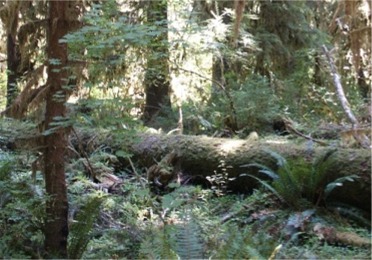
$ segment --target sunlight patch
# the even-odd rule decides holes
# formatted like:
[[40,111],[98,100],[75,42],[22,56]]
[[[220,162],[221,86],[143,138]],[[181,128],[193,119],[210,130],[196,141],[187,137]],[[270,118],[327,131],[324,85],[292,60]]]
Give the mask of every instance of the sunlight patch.
[[270,139],[272,140],[265,140],[266,143],[277,144],[283,144],[288,143],[288,140],[276,140]]
[[220,147],[223,152],[231,152],[237,150],[244,142],[244,140],[229,140],[222,143]]

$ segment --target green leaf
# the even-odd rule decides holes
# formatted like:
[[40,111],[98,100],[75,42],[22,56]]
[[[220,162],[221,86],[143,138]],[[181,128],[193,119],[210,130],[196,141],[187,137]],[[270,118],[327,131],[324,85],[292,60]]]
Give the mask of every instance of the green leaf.
[[249,174],[240,174],[239,177],[243,176],[247,176],[253,178],[259,182],[261,184],[275,195],[283,202],[285,202],[284,198],[282,197],[274,187],[267,182],[263,180],[261,180],[261,179]]
[[324,197],[327,198],[330,193],[337,187],[340,187],[344,185],[342,184],[346,181],[354,182],[355,179],[360,178],[359,176],[355,175],[348,175],[350,176],[346,176],[338,178],[327,185],[324,190]]
[[250,164],[242,165],[239,167],[256,167],[260,169],[259,172],[266,174],[268,176],[274,180],[279,178],[278,174],[277,174],[270,168],[262,164],[256,163],[252,163]]
[[132,156],[133,155],[129,153],[122,150],[119,150],[115,152],[115,155],[118,157],[122,157],[127,158]]

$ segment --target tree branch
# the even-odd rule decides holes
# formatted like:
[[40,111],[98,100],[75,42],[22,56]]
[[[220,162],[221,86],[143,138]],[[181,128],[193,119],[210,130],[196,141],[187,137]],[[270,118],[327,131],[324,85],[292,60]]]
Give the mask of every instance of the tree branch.
[[327,49],[325,45],[323,45],[322,48],[330,66],[332,77],[333,75],[334,84],[336,88],[337,96],[341,104],[343,109],[349,120],[352,124],[352,130],[353,136],[358,143],[364,148],[370,149],[371,143],[368,137],[363,133],[359,133],[357,130],[359,124],[357,119],[353,113],[348,102],[344,93],[339,74],[338,74],[332,58],[330,53]]
[[330,53],[327,49],[325,45],[323,45],[322,48],[330,66],[331,72],[333,78],[334,84],[336,88],[337,96],[343,108],[345,113],[352,124],[353,128],[355,128],[358,126],[358,122],[352,111],[344,93],[339,74],[338,74],[332,58]]

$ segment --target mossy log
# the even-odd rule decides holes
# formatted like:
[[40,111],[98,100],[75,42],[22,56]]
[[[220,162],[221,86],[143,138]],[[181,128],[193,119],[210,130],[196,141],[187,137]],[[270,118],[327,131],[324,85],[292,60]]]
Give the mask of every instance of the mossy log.
[[[371,207],[371,151],[367,149],[349,149],[325,147],[314,145],[312,151],[307,147],[307,143],[297,144],[292,140],[281,138],[254,140],[215,138],[200,136],[178,135],[146,134],[141,134],[131,138],[132,141],[124,140],[120,142],[111,138],[109,133],[96,135],[98,133],[87,131],[81,141],[94,139],[98,146],[104,142],[115,150],[126,150],[133,154],[132,161],[136,161],[142,166],[149,168],[161,160],[172,151],[176,151],[180,157],[177,167],[185,174],[195,176],[210,176],[222,170],[220,166],[222,162],[230,177],[237,177],[235,181],[231,182],[230,188],[237,192],[249,192],[258,186],[257,181],[249,177],[239,177],[240,174],[247,173],[261,177],[265,176],[258,173],[258,168],[240,166],[252,163],[260,163],[275,170],[277,167],[275,159],[267,153],[267,150],[275,151],[287,159],[305,158],[310,162],[315,158],[324,154],[330,149],[337,149],[331,156],[332,166],[326,172],[326,181],[330,182],[340,177],[351,175],[360,176],[353,182],[344,182],[343,186],[335,188],[329,198],[366,210],[370,213]],[[16,138],[16,142],[12,142],[12,147],[20,149],[27,149],[30,145],[30,137],[27,142],[21,138]],[[31,147],[38,147],[35,142]]]
[[242,173],[258,175],[258,168],[240,166],[252,163],[260,163],[273,169],[277,168],[276,161],[266,150],[274,151],[287,159],[305,158],[310,161],[331,149],[336,149],[330,159],[332,161],[331,166],[325,173],[327,182],[331,182],[337,178],[350,175],[356,175],[360,177],[353,182],[344,182],[343,186],[337,188],[331,193],[330,200],[334,199],[350,205],[370,211],[371,207],[371,151],[364,149],[346,149],[315,146],[313,149],[309,150],[306,143],[302,144],[296,144],[286,139],[276,139],[270,140],[266,139],[254,141],[233,139],[215,138],[200,136],[172,135],[157,135],[141,135],[137,142],[129,145],[129,149],[134,155],[135,159],[144,166],[149,167],[172,151],[176,151],[180,156],[180,168],[185,174],[194,175],[209,176],[222,171],[219,166],[222,162],[230,177],[237,177],[231,184],[231,188],[238,192],[249,192],[258,185],[256,181],[249,177],[238,177]]

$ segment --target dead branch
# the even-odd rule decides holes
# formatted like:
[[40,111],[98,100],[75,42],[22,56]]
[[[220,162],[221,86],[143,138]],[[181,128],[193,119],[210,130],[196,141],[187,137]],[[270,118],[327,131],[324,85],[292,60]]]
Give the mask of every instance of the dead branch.
[[[325,55],[328,61],[336,90],[337,96],[346,115],[352,125],[352,129],[356,129],[359,125],[358,121],[352,111],[350,107],[350,105],[344,93],[339,74],[338,74],[332,58],[330,53],[327,49],[325,45],[323,45],[322,48]],[[359,144],[364,148],[370,148],[370,142],[369,138],[365,135],[361,136],[355,134],[354,137]]]
[[294,127],[292,123],[289,119],[283,118],[282,120],[284,121],[286,128],[289,132],[293,132],[292,133],[304,138],[313,142],[320,144],[322,146],[328,146],[328,144],[327,143],[317,139],[315,139],[310,136],[306,135],[302,133],[296,129]]
[[349,103],[346,98],[341,82],[339,74],[338,74],[332,58],[330,53],[326,47],[327,46],[323,45],[322,48],[325,55],[328,61],[331,71],[331,73],[333,77],[335,88],[336,88],[337,96],[343,108],[345,113],[350,121],[354,127],[358,126],[358,122],[351,109]]

